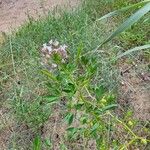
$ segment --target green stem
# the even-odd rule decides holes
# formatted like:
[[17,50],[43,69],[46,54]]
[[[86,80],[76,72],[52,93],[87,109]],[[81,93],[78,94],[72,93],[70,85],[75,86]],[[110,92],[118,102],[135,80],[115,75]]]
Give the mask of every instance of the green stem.
[[137,141],[137,138],[133,138],[135,139],[130,140],[130,142],[123,146],[120,150],[124,150],[124,149],[129,147],[136,139]]

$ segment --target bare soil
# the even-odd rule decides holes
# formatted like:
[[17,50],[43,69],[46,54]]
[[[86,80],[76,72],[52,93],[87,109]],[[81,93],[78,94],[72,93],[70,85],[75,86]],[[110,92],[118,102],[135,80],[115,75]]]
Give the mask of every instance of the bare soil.
[[148,70],[149,62],[142,60],[138,59],[138,56],[137,59],[131,64],[130,64],[125,60],[124,59],[122,63],[120,63],[120,71],[122,72],[121,83],[122,84],[120,90],[121,97],[119,101],[120,105],[124,106],[127,108],[132,108],[134,114],[134,118],[135,118],[142,121],[150,121],[150,73]]
[[30,16],[34,18],[45,15],[56,6],[67,6],[67,8],[74,7],[75,7],[78,1],[79,0],[0,0],[0,32],[7,32],[13,30],[11,29],[16,29],[24,23],[28,18],[28,16]]

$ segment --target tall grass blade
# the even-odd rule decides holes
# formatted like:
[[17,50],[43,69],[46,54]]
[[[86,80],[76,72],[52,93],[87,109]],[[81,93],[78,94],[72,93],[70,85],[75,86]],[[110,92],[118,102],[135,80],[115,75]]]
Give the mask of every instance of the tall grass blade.
[[116,10],[105,15],[98,19],[96,20],[99,21],[100,21],[107,18],[111,17],[115,15],[117,15],[130,9],[137,8],[141,6],[146,3],[150,2],[150,0],[146,0],[135,4],[129,5],[131,6],[124,7],[118,10]]
[[150,11],[150,3],[147,4],[140,9],[135,13],[128,18],[124,23],[119,26],[117,30],[112,33],[106,40],[99,45],[99,47],[111,40],[122,32],[127,29],[132,25],[135,23],[142,17],[147,13]]
[[118,59],[131,53],[137,51],[150,48],[150,44],[146,44],[148,45],[139,46],[128,50],[122,54],[120,54],[119,57],[118,55],[116,59]]

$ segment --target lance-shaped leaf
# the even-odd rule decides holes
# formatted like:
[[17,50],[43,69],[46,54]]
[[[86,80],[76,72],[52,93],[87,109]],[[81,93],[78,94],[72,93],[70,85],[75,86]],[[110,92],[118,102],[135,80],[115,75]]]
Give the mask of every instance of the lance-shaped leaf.
[[147,13],[150,11],[150,2],[148,3],[140,9],[135,13],[128,18],[125,22],[118,27],[116,31],[115,31],[105,40],[103,40],[105,41],[101,43],[98,47],[98,48],[102,46],[104,44],[111,40],[115,37],[121,33],[125,30],[129,28],[129,27],[135,23]]
[[112,17],[119,14],[129,10],[130,9],[137,8],[144,5],[145,4],[149,2],[150,2],[150,0],[146,0],[135,4],[130,5],[126,7],[124,7],[122,8],[109,13],[96,20],[96,21],[100,21],[107,18]]
[[150,44],[145,45],[141,46],[140,46],[130,49],[116,57],[116,59],[118,59],[124,56],[128,55],[133,52],[141,50],[150,48]]

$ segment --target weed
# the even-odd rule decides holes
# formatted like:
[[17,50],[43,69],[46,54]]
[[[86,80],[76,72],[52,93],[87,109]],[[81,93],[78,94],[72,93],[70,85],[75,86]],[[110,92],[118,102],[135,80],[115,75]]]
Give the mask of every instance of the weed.
[[[62,123],[67,122],[67,127],[66,132],[59,143],[60,149],[64,150],[68,149],[79,141],[82,142],[82,149],[90,149],[89,143],[97,146],[97,149],[125,149],[127,146],[132,149],[139,146],[143,148],[143,146],[148,145],[149,140],[137,132],[136,128],[137,122],[129,115],[122,116],[111,110],[117,107],[116,102],[116,84],[118,76],[116,69],[116,62],[112,62],[117,52],[112,50],[116,49],[111,42],[93,55],[93,51],[101,43],[112,29],[112,24],[107,27],[105,23],[95,22],[100,16],[112,9],[111,3],[115,1],[108,1],[86,0],[83,5],[73,12],[68,12],[60,11],[60,16],[54,10],[53,14],[49,14],[46,18],[35,21],[31,19],[28,23],[19,29],[17,33],[13,33],[6,41],[1,48],[0,69],[1,81],[0,83],[2,92],[3,102],[6,100],[10,105],[17,120],[23,124],[28,128],[32,130],[33,134],[31,139],[32,143],[27,146],[29,147],[22,146],[23,149],[42,149],[44,146],[46,150],[53,147],[55,141],[52,141],[51,138],[42,139],[42,129],[49,117],[55,113],[55,106],[59,105],[63,111],[62,115],[63,119]],[[63,64],[55,56],[54,63],[58,64],[57,69],[53,71],[44,70],[40,64],[40,49],[42,44],[47,42],[50,39],[56,39],[63,44],[67,44],[69,57],[67,62]],[[123,46],[125,46],[125,41],[129,41],[130,36],[138,41],[141,40],[141,33],[139,38],[135,37],[129,29],[123,36]],[[116,8],[126,4],[122,1],[118,1],[113,3]],[[146,125],[144,128],[146,132],[148,128]],[[18,144],[16,139],[14,146]],[[106,28],[110,28],[106,33]],[[131,47],[131,42],[128,43]]]

